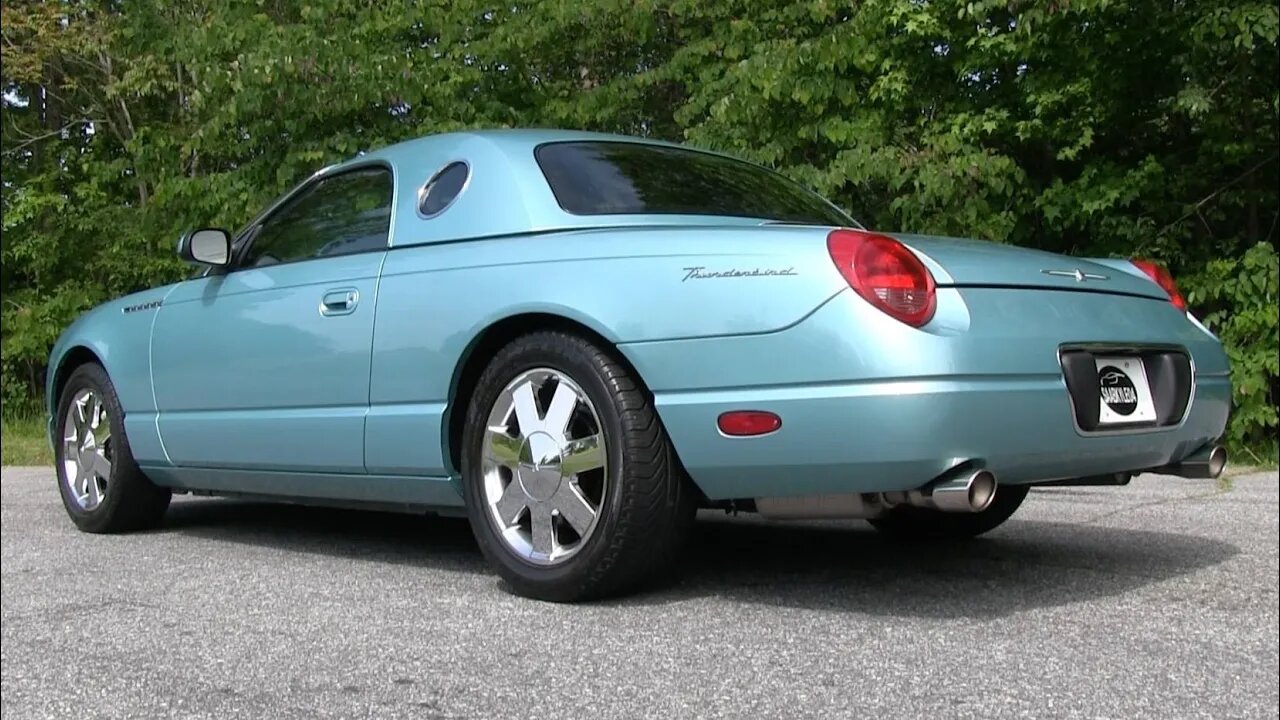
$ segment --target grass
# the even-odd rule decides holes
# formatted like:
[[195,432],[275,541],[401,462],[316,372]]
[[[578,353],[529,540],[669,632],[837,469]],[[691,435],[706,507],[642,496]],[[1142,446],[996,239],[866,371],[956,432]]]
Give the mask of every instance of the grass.
[[1261,472],[1276,471],[1278,466],[1276,446],[1266,446],[1254,448],[1245,448],[1232,453],[1228,464],[1223,473],[1217,480],[1218,488],[1223,491],[1228,491],[1234,488],[1234,479],[1239,476]]
[[52,465],[53,457],[46,435],[44,419],[39,417],[7,418],[0,420],[0,465],[34,465],[45,466]]
[[1254,447],[1243,447],[1232,452],[1230,456],[1232,464],[1245,468],[1253,468],[1259,470],[1276,469],[1280,460],[1280,449],[1274,444]]

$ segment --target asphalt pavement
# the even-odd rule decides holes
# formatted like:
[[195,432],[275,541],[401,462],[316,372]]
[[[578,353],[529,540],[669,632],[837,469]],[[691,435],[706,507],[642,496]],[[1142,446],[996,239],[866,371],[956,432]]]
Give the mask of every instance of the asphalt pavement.
[[463,520],[178,497],[159,531],[121,536],[80,535],[65,516],[50,468],[4,468],[0,475],[0,712],[6,720],[83,717],[302,718],[982,717],[1087,718],[1276,717],[1280,709],[1278,480],[1275,472],[1237,476],[1225,488],[1212,481],[1143,476],[1124,488],[1058,488],[1035,491],[1012,521],[980,541],[944,547],[900,546],[884,541],[862,522],[788,525],[704,512],[678,584],[630,598],[572,607],[515,598],[486,568]]

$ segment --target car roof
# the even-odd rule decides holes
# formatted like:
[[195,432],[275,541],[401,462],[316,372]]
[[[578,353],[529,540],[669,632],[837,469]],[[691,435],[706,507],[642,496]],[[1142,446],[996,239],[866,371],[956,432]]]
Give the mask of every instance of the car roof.
[[[425,136],[377,149],[318,171],[311,180],[371,165],[389,166],[395,176],[390,244],[395,247],[537,232],[623,226],[761,224],[760,218],[705,215],[622,214],[614,215],[572,215],[559,205],[535,158],[535,148],[548,143],[593,141],[653,145],[740,159],[706,150],[648,138],[584,131],[552,129],[491,129],[458,131]],[[419,203],[431,179],[446,167],[459,162],[467,163],[469,173],[459,194],[445,209],[428,217],[418,211]]]
[[525,153],[542,144],[558,142],[583,141],[623,142],[664,146],[706,152],[699,149],[659,140],[616,134],[560,129],[481,129],[451,132],[431,135],[404,141],[369,152],[347,162],[349,163],[371,158],[391,158],[408,153],[412,153],[431,146],[456,146],[469,140],[486,142],[496,148],[508,153]]

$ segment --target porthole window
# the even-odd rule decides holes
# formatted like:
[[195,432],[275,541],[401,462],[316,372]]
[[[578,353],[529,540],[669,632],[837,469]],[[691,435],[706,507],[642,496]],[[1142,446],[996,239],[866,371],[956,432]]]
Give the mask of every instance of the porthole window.
[[457,161],[447,165],[436,173],[420,190],[418,201],[418,213],[424,217],[432,217],[444,211],[457,197],[465,187],[469,176],[469,167],[465,162]]

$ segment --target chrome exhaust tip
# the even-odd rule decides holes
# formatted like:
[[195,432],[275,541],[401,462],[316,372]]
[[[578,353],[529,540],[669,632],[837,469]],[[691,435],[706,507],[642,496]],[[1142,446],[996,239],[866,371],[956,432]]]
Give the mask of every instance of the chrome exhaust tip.
[[1209,452],[1208,460],[1206,469],[1209,477],[1215,479],[1219,477],[1225,469],[1227,463],[1228,455],[1225,447],[1219,445],[1212,448]]
[[932,486],[928,499],[931,506],[944,512],[975,513],[985,511],[994,500],[998,485],[995,475],[991,471],[984,469],[968,470],[956,477],[946,479]]
[[977,513],[986,510],[994,500],[998,487],[998,482],[993,472],[982,468],[963,467],[947,472],[922,488],[903,492],[882,493],[886,507],[907,505],[957,513]]
[[1196,479],[1215,479],[1220,477],[1226,466],[1228,458],[1228,454],[1224,446],[1218,445],[1209,445],[1176,463],[1151,470],[1157,474],[1167,474]]

